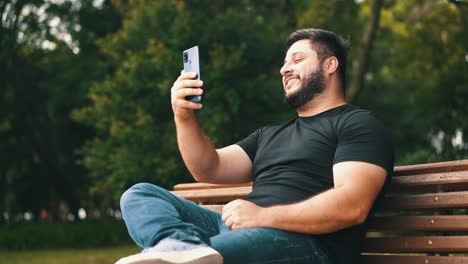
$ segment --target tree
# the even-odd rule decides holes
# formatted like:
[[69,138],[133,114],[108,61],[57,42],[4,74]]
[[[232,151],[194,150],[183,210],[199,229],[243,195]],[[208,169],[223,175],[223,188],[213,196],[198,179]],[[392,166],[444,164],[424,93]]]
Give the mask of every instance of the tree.
[[369,63],[370,56],[378,27],[380,18],[380,12],[382,5],[382,0],[373,0],[371,8],[371,16],[367,23],[367,25],[359,47],[357,63],[353,64],[351,70],[351,80],[347,92],[346,97],[351,103],[359,93],[364,87],[364,77],[368,67]]
[[390,128],[397,147],[399,164],[406,164],[468,158],[468,150],[466,142],[467,126],[466,118],[468,110],[465,98],[468,98],[466,51],[466,41],[467,31],[466,10],[446,1],[427,2],[423,1],[412,2],[404,1],[396,1],[391,5],[386,6],[382,11],[381,27],[375,45],[375,55],[366,75],[367,85],[366,91],[358,98],[357,103],[376,110],[384,119],[386,124],[391,124]]
[[100,9],[94,8],[90,2],[83,2],[78,9],[75,2],[67,2],[56,4],[40,1],[2,1],[0,5],[1,31],[0,70],[2,74],[0,96],[0,135],[2,139],[0,159],[0,212],[7,211],[13,213],[30,210],[37,216],[42,208],[52,209],[61,200],[65,201],[75,213],[80,205],[80,200],[86,197],[89,182],[84,170],[74,162],[79,158],[74,152],[91,133],[89,129],[71,120],[69,116],[72,109],[84,104],[88,83],[92,80],[98,78],[103,69],[100,65],[96,46],[92,43],[97,36],[103,36],[119,23],[103,24],[91,22],[92,27],[80,22],[84,17],[90,22],[103,18],[118,20],[111,10],[111,6],[105,3]]

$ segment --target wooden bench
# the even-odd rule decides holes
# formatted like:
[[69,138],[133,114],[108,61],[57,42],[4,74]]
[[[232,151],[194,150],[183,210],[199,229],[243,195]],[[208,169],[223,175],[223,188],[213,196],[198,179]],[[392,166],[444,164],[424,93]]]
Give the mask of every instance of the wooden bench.
[[[395,167],[391,185],[381,204],[376,209],[376,213],[369,221],[370,226],[363,249],[360,263],[398,264],[409,263],[434,264],[449,263],[468,263],[468,159],[455,161]],[[252,190],[252,184],[228,185],[223,185],[196,183],[174,185],[174,194],[196,202],[215,211],[221,212],[223,204],[235,199],[243,198]]]

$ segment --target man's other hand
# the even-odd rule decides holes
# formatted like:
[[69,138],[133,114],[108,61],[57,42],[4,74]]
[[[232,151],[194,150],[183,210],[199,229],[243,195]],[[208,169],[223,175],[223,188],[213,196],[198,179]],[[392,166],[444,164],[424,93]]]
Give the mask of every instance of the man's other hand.
[[244,200],[237,199],[227,204],[223,207],[222,216],[223,221],[227,226],[233,230],[245,228],[253,228],[262,227],[266,222],[268,220],[265,214],[266,212],[265,208],[258,206],[251,202]]

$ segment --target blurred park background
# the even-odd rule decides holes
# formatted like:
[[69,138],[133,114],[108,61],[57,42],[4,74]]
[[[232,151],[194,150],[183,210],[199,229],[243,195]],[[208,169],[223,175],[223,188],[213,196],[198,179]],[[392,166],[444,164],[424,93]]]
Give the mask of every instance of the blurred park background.
[[[169,188],[176,183],[192,181],[178,152],[170,102],[170,88],[182,69],[181,51],[195,45],[200,47],[201,76],[205,84],[204,109],[198,112],[199,122],[217,147],[231,144],[263,125],[285,121],[296,113],[283,103],[283,91],[279,72],[284,56],[284,43],[287,35],[297,28],[312,27],[328,29],[342,34],[351,41],[347,97],[352,104],[373,111],[391,132],[396,148],[397,165],[442,161],[468,158],[468,0],[326,0],[318,1],[294,0],[185,1],[180,0],[0,0],[0,263],[53,263],[111,263],[120,257],[137,251],[127,235],[119,209],[119,197],[125,189],[138,182],[149,182]],[[85,248],[80,251],[50,251],[62,248]]]

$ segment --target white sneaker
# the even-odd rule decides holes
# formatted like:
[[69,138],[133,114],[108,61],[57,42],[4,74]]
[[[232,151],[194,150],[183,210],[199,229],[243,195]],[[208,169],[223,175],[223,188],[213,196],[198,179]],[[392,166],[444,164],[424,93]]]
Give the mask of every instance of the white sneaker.
[[125,257],[116,262],[115,264],[223,264],[223,258],[219,252],[207,246],[187,250],[167,252],[151,251],[137,254]]

